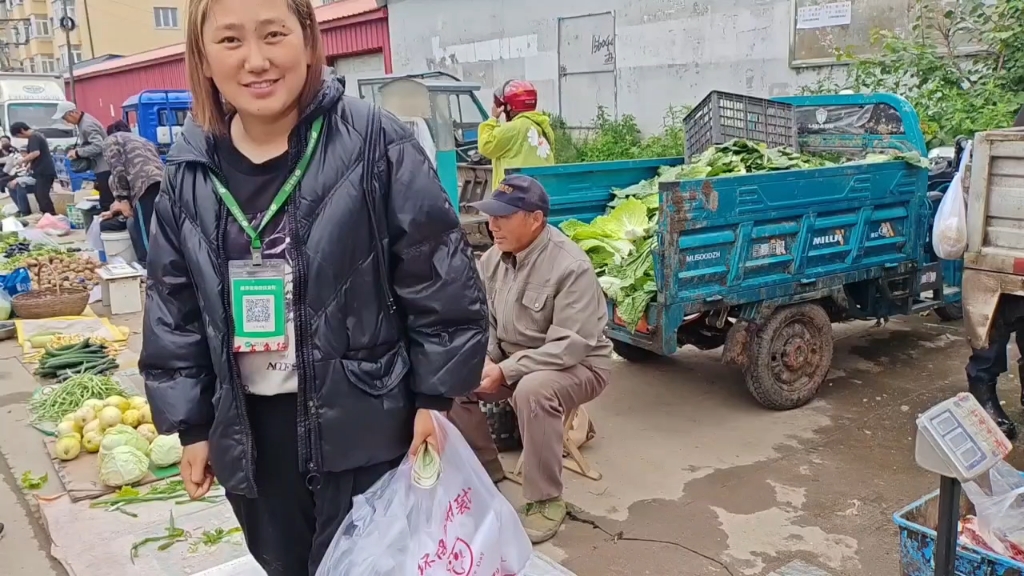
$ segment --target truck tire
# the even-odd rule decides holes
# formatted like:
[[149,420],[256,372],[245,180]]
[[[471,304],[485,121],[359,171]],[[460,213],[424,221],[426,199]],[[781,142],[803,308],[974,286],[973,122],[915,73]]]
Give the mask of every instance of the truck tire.
[[947,305],[935,308],[934,311],[937,317],[942,321],[946,322],[955,321],[963,319],[963,311],[961,302],[955,302]]
[[612,339],[613,350],[619,356],[629,362],[636,363],[641,363],[651,361],[659,356],[655,353],[650,351],[618,340]]
[[485,414],[491,436],[499,452],[514,451],[522,448],[522,442],[517,418],[509,400],[499,402],[480,402],[480,408]]
[[745,369],[745,379],[749,391],[760,404],[772,410],[790,410],[804,405],[814,398],[829,371],[833,355],[834,346],[831,322],[825,310],[815,302],[778,308],[758,332],[751,347],[751,358]]

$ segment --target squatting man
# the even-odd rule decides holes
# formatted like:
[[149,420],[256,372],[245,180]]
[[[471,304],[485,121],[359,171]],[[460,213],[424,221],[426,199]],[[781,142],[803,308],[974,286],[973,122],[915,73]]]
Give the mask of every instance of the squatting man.
[[548,223],[549,197],[539,182],[526,176],[512,174],[499,183],[491,198],[472,205],[489,218],[488,223],[495,242],[479,262],[489,305],[489,337],[487,357],[478,391],[454,403],[449,415],[496,483],[505,475],[479,403],[509,400],[516,414],[523,441],[523,494],[528,503],[518,511],[526,532],[535,544],[553,538],[566,517],[566,505],[562,497],[563,415],[597,397],[608,384],[612,345],[604,334],[607,317],[606,302],[590,259],[579,247]]

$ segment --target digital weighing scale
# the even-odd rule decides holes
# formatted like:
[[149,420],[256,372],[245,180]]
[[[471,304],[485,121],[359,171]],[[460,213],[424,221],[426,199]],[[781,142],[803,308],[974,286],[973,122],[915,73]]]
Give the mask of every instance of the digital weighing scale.
[[917,419],[918,430],[915,449],[915,459],[920,467],[940,475],[938,522],[934,560],[934,576],[953,576],[958,542],[959,507],[963,483],[974,480],[986,473],[1010,452],[1012,445],[972,395],[961,393],[929,409]]

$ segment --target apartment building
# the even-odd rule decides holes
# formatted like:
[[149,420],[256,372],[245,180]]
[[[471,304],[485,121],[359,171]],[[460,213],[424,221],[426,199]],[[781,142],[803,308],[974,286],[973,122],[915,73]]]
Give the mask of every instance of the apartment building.
[[[183,23],[186,0],[0,0],[0,71],[17,71],[39,73],[60,73],[66,71],[68,64],[111,55],[124,56],[184,41]],[[75,21],[76,27],[70,34],[70,57],[68,53],[68,38],[59,23],[65,14]]]

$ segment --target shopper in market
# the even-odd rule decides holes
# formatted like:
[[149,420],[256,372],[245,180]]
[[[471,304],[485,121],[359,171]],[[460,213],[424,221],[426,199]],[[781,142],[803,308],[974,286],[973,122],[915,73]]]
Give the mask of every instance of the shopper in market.
[[110,170],[109,187],[115,199],[109,211],[100,215],[105,220],[118,215],[128,218],[128,228],[137,260],[144,266],[147,260],[149,237],[154,204],[163,178],[164,166],[156,146],[149,141],[133,133],[127,123],[119,119],[106,128],[108,136],[103,142],[103,156]]
[[487,361],[477,390],[454,404],[450,417],[496,482],[505,476],[479,401],[496,402],[509,399],[515,412],[523,442],[523,495],[527,503],[518,513],[532,542],[543,542],[555,536],[567,513],[562,495],[563,415],[597,397],[608,384],[612,345],[604,334],[608,308],[590,258],[574,243],[547,222],[550,200],[539,182],[523,175],[511,175],[501,181],[491,198],[472,205],[490,218],[488,222],[495,244],[481,259],[480,266],[491,307]]
[[[994,312],[989,331],[988,347],[981,349],[972,349],[972,353],[965,368],[969,390],[1008,438],[1013,441],[1018,435],[1017,426],[1003,408],[997,392],[998,378],[1008,370],[1008,355],[1007,350],[1011,337],[1015,335],[1015,341],[1019,352],[1024,356],[1024,298],[1012,295],[1002,295]],[[1014,128],[1024,128],[1024,106],[1014,121]],[[1024,374],[1024,357],[1017,361],[1020,371]],[[1022,384],[1020,402],[1024,407],[1024,384]]]
[[423,151],[404,124],[365,101],[347,97],[326,63],[311,0],[192,0],[186,10],[186,60],[193,99],[192,115],[169,154],[164,183],[156,203],[150,238],[147,293],[140,364],[156,425],[163,433],[178,432],[185,447],[180,470],[191,498],[205,496],[216,474],[243,529],[249,550],[269,575],[313,575],[353,500],[409,454],[437,441],[432,416],[478,386],[487,344],[487,302],[475,261],[446,194]]
[[34,193],[40,212],[44,214],[57,215],[51,197],[52,188],[57,176],[56,169],[47,139],[42,133],[36,131],[23,122],[16,122],[11,125],[11,133],[14,137],[27,139],[26,153],[16,162],[30,167],[31,175],[35,180],[34,187]]
[[109,185],[110,169],[103,155],[103,145],[106,135],[104,126],[94,117],[77,108],[73,102],[62,102],[57,105],[57,110],[53,117],[54,121],[61,120],[78,128],[78,145],[67,152],[67,159],[83,158],[89,160],[91,170],[95,177],[95,187],[100,193],[100,207],[102,211],[108,211],[115,200]]
[[534,84],[524,80],[510,80],[494,91],[491,117],[478,126],[478,152],[493,162],[492,190],[497,188],[498,183],[504,178],[506,169],[513,168],[553,165],[555,161],[553,146],[554,135],[548,115],[537,111],[538,94]]

